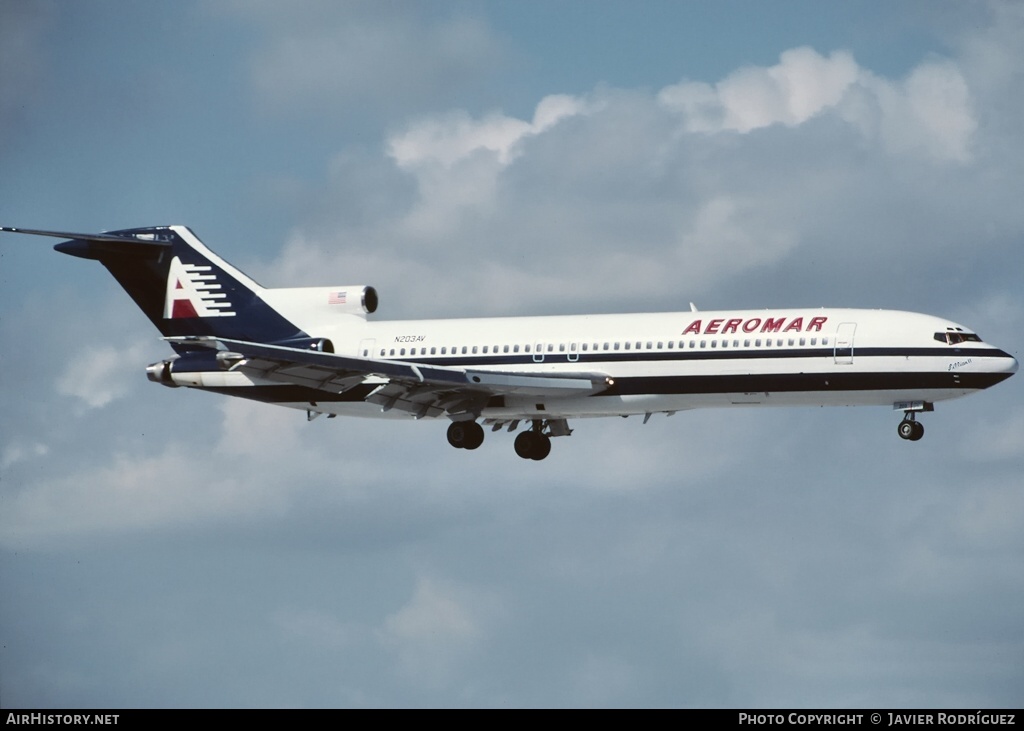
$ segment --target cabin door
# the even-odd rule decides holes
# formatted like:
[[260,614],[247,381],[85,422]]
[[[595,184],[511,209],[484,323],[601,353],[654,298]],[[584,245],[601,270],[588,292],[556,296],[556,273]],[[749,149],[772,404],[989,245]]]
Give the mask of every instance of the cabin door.
[[852,364],[854,351],[854,335],[856,328],[856,323],[841,323],[838,327],[836,334],[834,352],[834,360],[835,364]]

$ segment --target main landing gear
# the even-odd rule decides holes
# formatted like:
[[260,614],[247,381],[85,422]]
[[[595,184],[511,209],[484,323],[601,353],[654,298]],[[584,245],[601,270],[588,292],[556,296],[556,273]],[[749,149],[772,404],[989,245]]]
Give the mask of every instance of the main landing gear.
[[479,447],[482,443],[484,439],[484,432],[482,427],[474,421],[455,421],[450,424],[447,431],[447,438],[452,447],[464,449],[473,450]]
[[[564,421],[550,422],[534,419],[532,428],[517,435],[514,444],[515,451],[521,458],[539,461],[547,457],[551,450],[551,435],[567,435],[571,433]],[[484,431],[481,425],[472,420],[451,422],[447,430],[447,439],[454,448],[473,450],[479,447],[484,439]]]
[[534,428],[519,434],[515,439],[514,446],[517,455],[524,459],[539,461],[547,457],[551,450],[551,444],[550,437],[542,432],[538,427],[539,422],[535,422]]
[[924,431],[924,425],[916,420],[916,413],[911,411],[906,413],[903,419],[898,426],[898,434],[903,440],[918,441],[923,437]]

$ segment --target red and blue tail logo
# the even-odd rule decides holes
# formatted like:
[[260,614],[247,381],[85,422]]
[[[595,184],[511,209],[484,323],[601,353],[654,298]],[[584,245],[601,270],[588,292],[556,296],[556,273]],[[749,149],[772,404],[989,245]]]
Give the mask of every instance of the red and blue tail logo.
[[183,264],[178,256],[174,256],[170,263],[167,280],[166,293],[163,317],[167,319],[218,317],[232,317],[237,315],[223,290],[223,285],[219,282],[213,266],[207,265]]

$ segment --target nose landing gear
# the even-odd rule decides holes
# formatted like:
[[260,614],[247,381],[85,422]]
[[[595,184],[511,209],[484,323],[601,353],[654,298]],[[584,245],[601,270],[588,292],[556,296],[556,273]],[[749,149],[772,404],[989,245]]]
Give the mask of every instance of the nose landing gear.
[[915,412],[907,412],[904,418],[898,426],[898,434],[903,440],[918,441],[923,437],[924,431],[924,425],[916,420]]
[[904,440],[917,441],[923,437],[925,426],[916,420],[916,414],[920,412],[930,412],[934,410],[933,403],[925,401],[903,401],[894,403],[893,409],[904,412],[903,420],[899,424],[897,428],[898,435]]

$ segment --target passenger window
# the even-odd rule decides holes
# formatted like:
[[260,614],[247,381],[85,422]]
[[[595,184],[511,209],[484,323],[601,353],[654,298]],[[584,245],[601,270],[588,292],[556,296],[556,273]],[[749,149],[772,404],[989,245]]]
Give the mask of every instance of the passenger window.
[[631,349],[630,348],[630,343],[628,342],[627,341],[624,345],[624,349],[627,350]]
[[657,345],[657,349],[661,350],[662,348],[663,350],[663,343],[662,341],[658,341]]
[[514,353],[518,353],[520,348],[521,347],[517,344],[513,346],[513,351]]
[[706,347],[706,342],[705,340],[701,340],[700,343],[700,348],[702,348],[702,349]]

